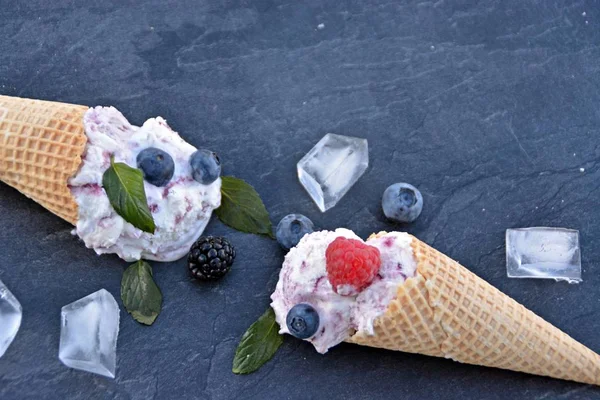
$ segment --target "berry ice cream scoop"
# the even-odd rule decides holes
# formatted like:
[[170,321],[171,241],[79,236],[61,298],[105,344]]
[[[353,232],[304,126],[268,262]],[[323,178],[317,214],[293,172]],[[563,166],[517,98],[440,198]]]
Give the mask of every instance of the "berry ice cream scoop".
[[[357,330],[373,331],[373,320],[384,312],[389,302],[394,296],[398,285],[414,274],[416,264],[410,251],[408,235],[401,233],[390,233],[385,237],[364,242],[350,230],[339,228],[335,231],[323,231],[307,234],[300,241],[286,256],[275,292],[271,295],[273,308],[282,333],[287,333],[312,343],[318,352],[324,353],[331,347],[347,339]],[[304,330],[299,335],[289,323],[290,313],[295,313],[300,304],[310,306],[318,316],[318,328],[308,336]]]
[[[131,124],[120,112],[112,107],[89,108],[84,106],[0,96],[0,179],[33,199],[54,213],[76,226],[75,233],[98,254],[113,253],[127,261],[143,259],[162,261],[172,261],[183,257],[205,228],[214,209],[220,207],[221,195],[220,162],[214,153],[202,150],[200,158],[198,149],[184,141],[161,117],[148,119],[140,128]],[[154,233],[143,232],[121,217],[111,205],[103,185],[103,174],[111,165],[111,156],[115,163],[123,163],[142,172],[147,203],[155,225]]]

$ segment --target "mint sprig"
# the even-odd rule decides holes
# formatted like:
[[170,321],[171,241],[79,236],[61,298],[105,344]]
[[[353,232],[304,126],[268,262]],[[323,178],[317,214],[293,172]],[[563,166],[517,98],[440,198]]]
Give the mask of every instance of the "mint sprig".
[[268,212],[255,189],[249,184],[242,180],[234,177],[222,176],[221,193],[221,206],[214,211],[218,217],[222,222],[231,227],[242,232],[265,235],[274,238],[272,227]]
[[279,327],[275,319],[275,314],[271,307],[254,323],[248,329],[244,334],[237,348],[233,362],[232,372],[236,374],[248,374],[257,370],[264,364],[272,358],[283,342],[283,336],[278,333]]
[[126,221],[130,223],[137,228],[148,233],[154,233],[155,229],[155,224],[151,213],[148,206],[144,186],[144,180],[142,172],[123,163],[114,163],[114,157],[111,157],[111,163],[109,168],[104,172],[102,182],[104,189],[111,204],[117,213]]
[[161,311],[162,303],[162,293],[154,281],[153,276],[152,268],[147,262],[140,260],[127,268],[124,272],[121,283],[121,296],[124,306],[134,319],[140,323],[147,325],[152,325]]

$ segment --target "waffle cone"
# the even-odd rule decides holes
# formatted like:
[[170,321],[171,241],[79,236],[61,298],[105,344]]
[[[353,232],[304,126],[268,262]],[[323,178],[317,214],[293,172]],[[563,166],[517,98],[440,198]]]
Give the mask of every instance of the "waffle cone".
[[417,262],[417,275],[399,286],[396,298],[389,304],[385,313],[374,321],[374,336],[361,331],[355,333],[349,341],[361,345],[448,358],[464,363],[506,369],[591,384],[600,385],[600,356],[495,288],[450,258],[413,237],[411,245]]
[[0,179],[37,202],[50,211],[74,225],[78,217],[78,207],[68,187],[68,180],[78,171],[87,140],[84,130],[83,117],[88,107],[63,103],[25,99],[14,97],[0,96]]

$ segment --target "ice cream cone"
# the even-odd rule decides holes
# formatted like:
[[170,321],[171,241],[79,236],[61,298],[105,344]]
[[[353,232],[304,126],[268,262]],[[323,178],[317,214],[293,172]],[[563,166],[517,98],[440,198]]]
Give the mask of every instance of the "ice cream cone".
[[417,275],[399,286],[396,298],[389,304],[385,313],[374,321],[374,335],[359,331],[350,338],[350,342],[368,346],[448,358],[464,363],[500,368],[591,384],[600,385],[600,356],[495,288],[450,258],[413,237],[411,245],[417,262]]
[[83,124],[83,116],[89,107],[69,104],[4,96],[0,96],[0,179],[40,204],[50,211],[67,221],[75,225],[78,217],[78,207],[68,187],[68,181],[78,170],[81,163],[87,140]]

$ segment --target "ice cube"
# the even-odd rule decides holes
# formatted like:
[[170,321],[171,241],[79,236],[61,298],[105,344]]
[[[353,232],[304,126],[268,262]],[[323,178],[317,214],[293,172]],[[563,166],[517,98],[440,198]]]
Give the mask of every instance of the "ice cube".
[[564,228],[532,227],[533,228],[510,229],[506,230],[506,243],[507,273],[510,278],[533,278],[554,279],[558,281],[567,281],[571,283],[577,283],[581,281],[581,262],[578,231]]
[[20,303],[4,284],[0,280],[0,357],[2,357],[14,339],[20,327],[22,316],[22,308]]
[[299,180],[321,211],[324,212],[336,205],[340,200],[365,172],[369,164],[368,155],[368,143],[366,139],[345,136],[328,133],[297,163],[297,169]]
[[119,329],[119,307],[113,296],[106,289],[102,289],[63,307],[61,313],[61,328],[59,352],[59,359],[67,366],[73,368],[106,376],[111,378],[115,378],[116,362],[116,348]]

